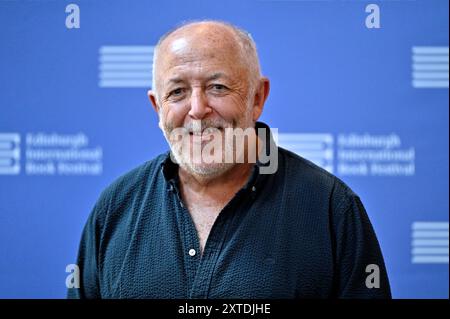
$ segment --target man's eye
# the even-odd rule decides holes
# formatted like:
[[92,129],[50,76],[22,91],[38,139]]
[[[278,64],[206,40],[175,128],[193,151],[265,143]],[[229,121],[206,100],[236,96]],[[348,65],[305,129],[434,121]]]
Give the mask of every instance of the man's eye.
[[227,89],[227,87],[221,84],[213,84],[212,87],[214,90],[219,91],[223,91]]
[[177,96],[181,94],[182,94],[184,89],[182,88],[178,88],[176,89],[172,91],[171,91],[169,95],[172,96]]

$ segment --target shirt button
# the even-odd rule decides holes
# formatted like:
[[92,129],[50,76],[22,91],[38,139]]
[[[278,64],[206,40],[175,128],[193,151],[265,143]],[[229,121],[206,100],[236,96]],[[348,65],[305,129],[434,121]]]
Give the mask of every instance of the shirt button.
[[193,257],[194,255],[195,257],[196,253],[195,249],[190,249],[189,251],[189,255]]
[[252,186],[252,191],[255,192],[256,191],[256,187],[254,186]]

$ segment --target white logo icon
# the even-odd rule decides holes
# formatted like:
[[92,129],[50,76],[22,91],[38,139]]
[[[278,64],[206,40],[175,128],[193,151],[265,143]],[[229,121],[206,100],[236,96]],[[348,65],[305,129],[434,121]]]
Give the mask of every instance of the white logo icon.
[[412,84],[414,88],[449,88],[449,47],[433,47],[417,46],[412,48]]
[[70,273],[69,274],[66,278],[65,284],[66,283],[66,288],[80,288],[80,270],[77,264],[70,264],[66,266],[66,273]]
[[374,288],[380,288],[380,273],[379,266],[375,264],[369,264],[368,266],[367,264],[365,271],[370,274],[368,275],[367,275],[365,283],[367,288],[371,289]]
[[412,263],[416,264],[449,263],[449,222],[420,222],[414,222],[412,225]]
[[152,84],[152,72],[153,56],[154,46],[101,46],[99,52],[99,86],[103,88],[111,87],[118,88],[150,88]]
[[323,134],[319,133],[315,134],[299,133],[278,133],[278,145],[291,151],[311,161],[317,165],[332,173],[333,173],[334,150],[333,148],[334,140],[332,134]]
[[0,174],[15,175],[20,173],[20,135],[15,133],[0,133]]

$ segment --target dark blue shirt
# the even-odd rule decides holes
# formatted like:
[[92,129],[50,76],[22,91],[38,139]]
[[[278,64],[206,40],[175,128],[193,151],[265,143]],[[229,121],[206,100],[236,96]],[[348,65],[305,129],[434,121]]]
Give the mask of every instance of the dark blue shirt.
[[81,271],[80,288],[70,288],[68,298],[331,298],[390,298],[390,288],[382,255],[373,229],[359,197],[338,178],[305,159],[282,148],[278,148],[278,170],[273,174],[260,174],[261,163],[256,163],[247,184],[237,192],[219,214],[208,237],[203,255],[199,254],[200,249],[197,233],[189,212],[183,203],[178,184],[178,166],[171,161],[168,153],[161,155],[124,175],[103,191],[90,216],[83,231],[77,262]]

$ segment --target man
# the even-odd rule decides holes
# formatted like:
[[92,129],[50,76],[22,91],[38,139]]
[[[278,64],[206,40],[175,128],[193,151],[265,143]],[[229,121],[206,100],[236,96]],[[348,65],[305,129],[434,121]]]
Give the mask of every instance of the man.
[[[80,288],[68,289],[70,298],[378,298],[390,298],[390,288],[382,256],[376,237],[360,199],[342,181],[308,161],[282,148],[273,148],[272,135],[267,125],[258,121],[269,92],[269,80],[261,75],[255,44],[247,33],[230,24],[216,21],[204,21],[185,24],[163,36],[155,49],[153,91],[149,91],[149,98],[159,117],[159,123],[172,151],[161,155],[124,175],[105,190],[96,204],[86,224],[80,245],[78,262],[81,272]],[[244,137],[244,143],[237,144],[238,137]],[[235,136],[227,134],[230,130],[236,132]]]

